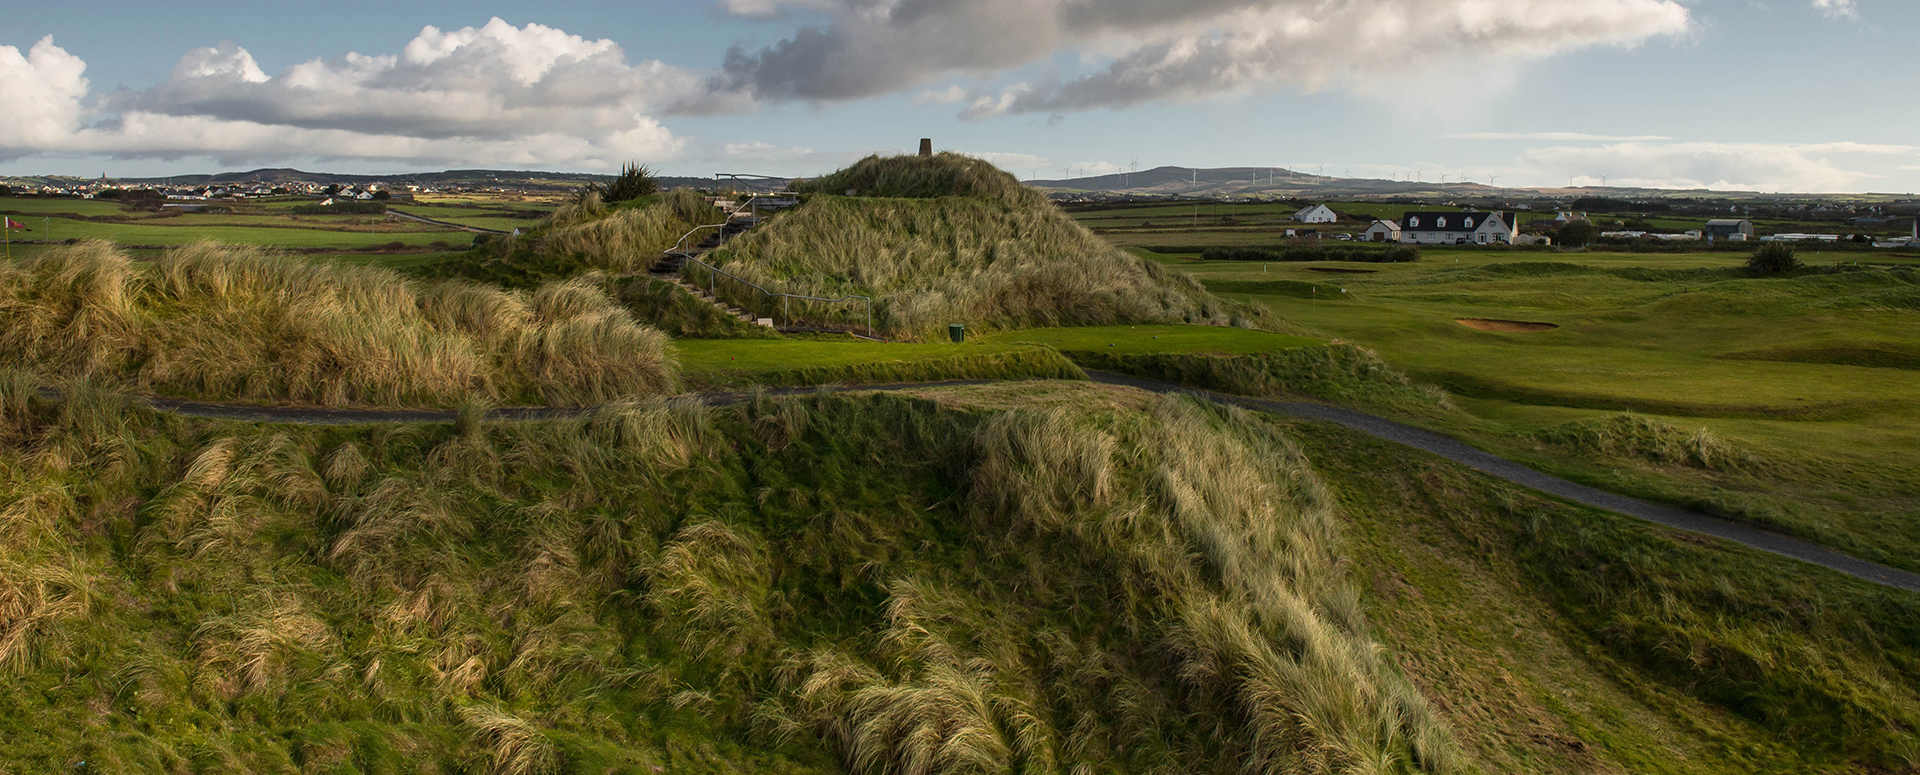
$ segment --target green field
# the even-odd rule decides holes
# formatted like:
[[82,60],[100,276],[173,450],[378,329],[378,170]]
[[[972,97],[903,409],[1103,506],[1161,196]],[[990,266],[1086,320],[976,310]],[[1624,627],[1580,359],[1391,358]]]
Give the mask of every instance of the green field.
[[1011,378],[1057,375],[1065,360],[1043,348],[1019,344],[882,343],[843,339],[787,339],[678,340],[676,346],[684,378],[693,385],[714,387],[760,385],[818,384],[834,382],[878,383]]
[[[314,199],[300,198],[193,203],[228,212],[179,212],[172,209],[156,212],[105,200],[0,198],[0,212],[19,220],[32,231],[13,233],[15,238],[33,240],[97,239],[132,246],[173,246],[209,240],[225,243],[304,250],[316,249],[414,251],[422,247],[459,248],[473,243],[472,232],[378,215],[295,215],[292,209],[315,204]],[[535,198],[475,195],[456,198],[435,198],[393,203],[394,208],[411,214],[475,228],[503,231],[532,227],[553,208],[552,201]]]
[[[1749,278],[1739,254],[1636,255],[1592,253],[1529,254],[1431,251],[1419,264],[1373,266],[1187,261],[1163,258],[1231,297],[1258,302],[1308,329],[1375,349],[1397,367],[1454,392],[1461,411],[1419,421],[1595,485],[1742,517],[1904,568],[1920,568],[1920,375],[1920,330],[1912,319],[1920,304],[1920,278],[1909,268],[1849,268],[1859,254],[1808,254],[1807,263],[1827,269],[1784,278]],[[1719,471],[1574,451],[1539,441],[1543,433],[1617,416],[1624,411],[1690,433],[1704,430],[1761,462],[1747,470]],[[1461,318],[1553,324],[1554,330],[1515,334],[1469,328]],[[1339,304],[1293,292],[1306,284],[1347,290]]]
[[1121,326],[1035,329],[1001,333],[985,337],[980,341],[996,344],[1023,344],[1044,345],[1065,352],[1099,350],[1120,354],[1151,353],[1183,353],[1236,355],[1266,353],[1286,349],[1324,344],[1318,340],[1251,330],[1217,327],[1177,325]]

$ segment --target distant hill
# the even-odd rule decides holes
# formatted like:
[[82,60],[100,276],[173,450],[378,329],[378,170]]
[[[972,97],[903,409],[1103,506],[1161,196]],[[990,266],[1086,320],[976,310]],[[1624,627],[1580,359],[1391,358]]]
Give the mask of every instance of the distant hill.
[[1755,195],[1717,192],[1608,187],[1540,188],[1496,188],[1485,183],[1445,183],[1324,176],[1276,167],[1193,168],[1165,166],[1143,171],[1079,178],[1026,181],[1030,185],[1056,195],[1164,196],[1185,198],[1330,199],[1394,197],[1429,199],[1476,199],[1593,196],[1648,198],[1677,196],[1750,197]]
[[[525,190],[569,190],[591,182],[605,182],[612,179],[611,175],[580,173],[472,169],[386,175],[363,175],[311,172],[287,168],[264,168],[250,171],[140,178],[117,178],[111,180],[122,185],[196,185],[250,183],[277,185],[295,183],[318,183],[412,185],[444,187],[478,187],[501,186]],[[713,178],[663,177],[659,181],[664,188],[690,187],[709,188],[717,185]],[[60,181],[69,183],[85,181],[73,178],[29,178],[20,179],[37,183]],[[753,187],[763,188],[781,184],[785,181],[756,181]]]

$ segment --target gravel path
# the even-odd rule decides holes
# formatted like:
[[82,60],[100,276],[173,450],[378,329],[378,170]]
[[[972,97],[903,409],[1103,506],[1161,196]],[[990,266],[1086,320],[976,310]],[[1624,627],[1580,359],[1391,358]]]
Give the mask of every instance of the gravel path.
[[[1880,565],[1740,522],[1622,496],[1555,477],[1493,455],[1448,437],[1357,411],[1315,403],[1256,399],[1203,391],[1176,384],[1100,372],[1088,372],[1094,381],[1164,394],[1187,393],[1251,409],[1341,425],[1387,441],[1424,451],[1502,479],[1558,498],[1680,530],[1720,538],[1755,549],[1817,565],[1884,586],[1920,593],[1920,575]],[[352,410],[264,407],[151,398],[143,400],[155,409],[185,416],[248,422],[334,425],[381,423],[442,423],[457,420],[457,410]],[[892,385],[769,389],[763,393],[772,396],[802,395],[825,389],[831,392],[870,392],[990,384],[986,380]],[[592,413],[593,408],[499,408],[488,411],[489,420],[524,421],[560,419]],[[692,394],[712,405],[732,405],[747,399],[746,393],[715,392]]]

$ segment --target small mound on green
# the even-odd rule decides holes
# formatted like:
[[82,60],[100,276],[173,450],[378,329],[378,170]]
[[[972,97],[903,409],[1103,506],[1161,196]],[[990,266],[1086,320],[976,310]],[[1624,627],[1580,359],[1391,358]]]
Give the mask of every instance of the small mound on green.
[[550,219],[523,236],[499,239],[479,246],[461,257],[423,267],[421,273],[437,277],[456,277],[517,288],[533,287],[548,280],[570,278],[594,269],[619,275],[643,271],[695,227],[723,222],[727,216],[698,193],[689,189],[678,189],[611,206],[603,205],[597,192],[585,192],[578,200],[559,207]]
[[1535,440],[1579,454],[1640,461],[1656,465],[1723,471],[1758,468],[1761,459],[1744,447],[1703,428],[1688,430],[1657,420],[1631,414],[1620,414],[1599,419],[1571,422],[1533,433]]
[[1718,357],[1724,359],[1838,365],[1915,370],[1920,370],[1920,345],[1889,342],[1867,342],[1863,343],[1847,343],[1825,346],[1771,348],[1726,354]]
[[675,370],[665,334],[641,325],[590,281],[555,282],[525,294],[449,281],[424,287],[385,269],[314,264],[271,256],[254,249],[201,244],[173,251],[144,267],[106,243],[85,243],[0,267],[0,364],[63,380],[87,380],[122,388],[207,399],[348,406],[455,406],[470,402],[592,404],[623,396],[662,394],[674,388]]
[[1324,341],[1254,330],[1190,325],[1138,325],[1039,329],[1008,332],[983,337],[980,341],[1001,344],[1031,344],[1044,345],[1064,352],[1097,351],[1119,354],[1157,353],[1191,353],[1229,355],[1268,353],[1289,349],[1325,345]]
[[[1194,280],[1113,247],[1006,174],[981,161],[947,154],[928,158],[872,159],[808,185],[813,190],[855,191],[864,195],[851,197],[819,193],[715,253],[711,261],[754,284],[781,292],[832,298],[854,295],[872,297],[876,327],[901,335],[936,339],[954,322],[985,331],[1057,326],[1138,323],[1190,323],[1251,326],[1268,313],[1223,302]],[[732,303],[771,318],[785,314],[779,306],[743,288],[718,287]],[[820,322],[864,325],[864,308],[839,310],[809,309],[808,314],[842,316]],[[878,197],[867,193],[907,194],[911,197]]]
[[1006,344],[892,344],[839,340],[788,339],[777,341],[716,340],[683,340],[676,343],[688,383],[704,387],[734,387],[750,385],[889,384],[959,380],[1086,379],[1083,371],[1052,348]]

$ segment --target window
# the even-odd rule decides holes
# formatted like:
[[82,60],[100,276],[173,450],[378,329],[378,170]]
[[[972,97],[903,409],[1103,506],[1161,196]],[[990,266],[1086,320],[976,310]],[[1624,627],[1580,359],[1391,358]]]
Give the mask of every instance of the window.
[[1444,229],[1447,225],[1447,220],[1444,216],[1438,219],[1438,226]]
[[1411,217],[1409,220],[1409,227],[1414,228],[1418,228],[1420,225],[1420,219],[1417,217]]

